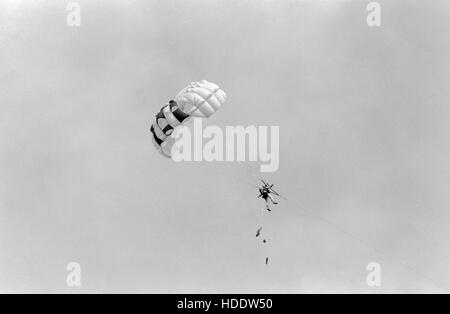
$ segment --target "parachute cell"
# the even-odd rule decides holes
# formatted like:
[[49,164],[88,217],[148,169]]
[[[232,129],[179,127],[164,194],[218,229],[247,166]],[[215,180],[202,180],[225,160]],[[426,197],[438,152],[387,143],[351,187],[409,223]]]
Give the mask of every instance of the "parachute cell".
[[189,85],[178,93],[175,100],[182,110],[191,116],[197,117],[208,118],[222,106],[226,100],[226,95],[224,91],[220,89],[218,85],[204,80],[198,82],[194,82]]

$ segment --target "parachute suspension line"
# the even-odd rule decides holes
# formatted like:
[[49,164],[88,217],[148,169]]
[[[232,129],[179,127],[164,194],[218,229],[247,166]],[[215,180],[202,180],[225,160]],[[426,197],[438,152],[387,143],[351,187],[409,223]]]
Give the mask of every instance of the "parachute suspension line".
[[[264,256],[265,254],[265,264],[268,265],[269,259],[267,239],[266,237],[265,226],[264,225],[263,234],[262,241]],[[263,207],[261,209],[261,226],[263,226],[264,224],[264,215],[267,214],[266,209],[267,208]]]
[[260,213],[261,213],[260,216],[260,227],[264,228],[264,208],[261,208]]

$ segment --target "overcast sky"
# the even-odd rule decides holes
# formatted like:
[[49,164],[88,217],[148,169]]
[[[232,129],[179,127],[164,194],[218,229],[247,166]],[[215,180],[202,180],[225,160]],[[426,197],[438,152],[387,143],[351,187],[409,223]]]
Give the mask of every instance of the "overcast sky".
[[[379,1],[382,8],[382,27],[372,28],[366,25],[366,1],[232,1],[228,0],[154,1],[81,0],[81,28],[66,26],[66,1],[0,0],[0,292],[242,292],[371,292],[450,292],[450,167],[449,46],[450,6],[448,1]],[[261,175],[286,196],[265,219],[266,248],[255,238],[262,202],[252,185],[260,176],[258,163],[176,163],[163,158],[154,150],[149,130],[155,112],[189,82],[203,79],[218,83],[229,95],[226,105],[203,125],[275,125],[280,127],[280,167],[277,172]],[[66,287],[66,264],[77,261],[82,266],[82,288]],[[373,289],[366,285],[367,263],[378,262],[382,268],[382,287]],[[265,255],[271,256],[269,266],[264,265]]]

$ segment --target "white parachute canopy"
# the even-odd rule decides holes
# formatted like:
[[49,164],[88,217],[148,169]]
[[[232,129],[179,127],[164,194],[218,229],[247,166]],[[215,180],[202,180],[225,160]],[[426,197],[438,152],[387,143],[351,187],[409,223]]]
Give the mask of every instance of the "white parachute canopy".
[[169,158],[171,157],[171,150],[175,142],[175,140],[172,135],[175,128],[188,122],[190,117],[195,117],[208,118],[218,110],[226,102],[226,95],[224,91],[220,89],[218,85],[204,80],[197,82],[192,82],[185,88],[178,93],[174,100],[163,106],[160,111],[156,114],[156,118],[150,129],[153,135],[152,139],[155,146],[161,154]]

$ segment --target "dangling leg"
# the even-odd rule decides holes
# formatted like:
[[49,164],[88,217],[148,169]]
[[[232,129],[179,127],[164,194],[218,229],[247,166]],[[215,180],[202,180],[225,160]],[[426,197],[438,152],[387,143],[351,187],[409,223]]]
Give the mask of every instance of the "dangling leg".
[[267,198],[265,199],[266,203],[266,210],[270,212],[271,212],[271,209],[269,207],[269,203]]
[[272,203],[276,205],[277,204],[279,203],[275,202],[273,197],[269,194],[268,196]]

